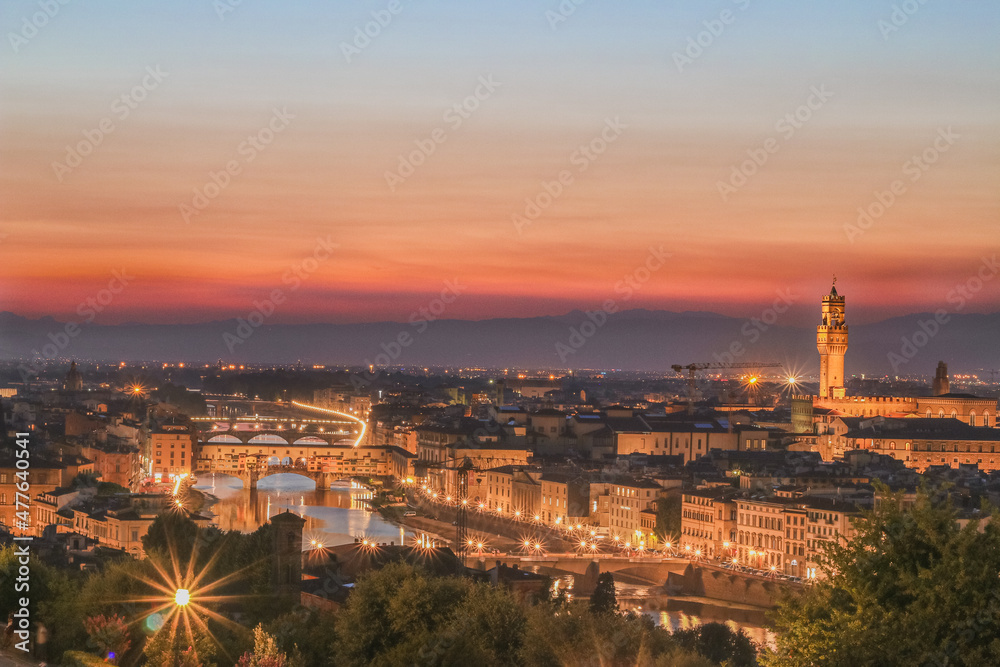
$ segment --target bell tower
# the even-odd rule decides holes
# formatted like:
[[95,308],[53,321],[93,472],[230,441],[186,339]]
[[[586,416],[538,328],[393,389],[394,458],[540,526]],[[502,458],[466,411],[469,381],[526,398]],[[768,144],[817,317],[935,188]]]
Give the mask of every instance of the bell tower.
[[817,348],[820,355],[820,371],[819,398],[841,398],[845,397],[844,378],[844,359],[848,345],[848,326],[845,322],[845,297],[839,295],[836,289],[836,277],[834,276],[831,292],[822,298],[822,322],[817,328]]

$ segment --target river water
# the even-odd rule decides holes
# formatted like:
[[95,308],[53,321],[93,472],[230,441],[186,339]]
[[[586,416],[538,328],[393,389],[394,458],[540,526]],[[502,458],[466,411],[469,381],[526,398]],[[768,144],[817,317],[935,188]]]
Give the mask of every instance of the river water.
[[213,516],[213,523],[221,529],[252,532],[276,514],[289,510],[307,519],[304,529],[304,549],[312,548],[313,541],[329,546],[351,543],[358,538],[367,538],[386,543],[412,543],[416,537],[413,532],[385,521],[379,514],[368,510],[365,500],[371,498],[371,494],[363,489],[340,488],[316,489],[314,482],[306,478],[292,474],[273,475],[260,481],[256,492],[244,489],[241,480],[232,476],[207,474],[200,477],[194,488],[218,499],[204,510]]
[[[351,543],[358,539],[374,539],[380,543],[411,544],[418,538],[414,531],[386,522],[378,513],[369,511],[365,502],[372,495],[364,489],[338,488],[316,489],[313,481],[294,474],[273,475],[261,480],[255,492],[245,489],[237,477],[210,474],[200,477],[196,489],[216,498],[206,509],[219,529],[252,532],[276,514],[288,510],[306,518],[302,548],[314,548],[313,541],[329,546]],[[647,615],[656,623],[672,630],[687,629],[709,622],[724,623],[734,630],[743,629],[755,642],[773,645],[774,634],[766,627],[765,610],[667,596],[652,588],[617,583],[616,587],[621,607]],[[572,591],[574,576],[568,575],[557,579],[556,585]]]

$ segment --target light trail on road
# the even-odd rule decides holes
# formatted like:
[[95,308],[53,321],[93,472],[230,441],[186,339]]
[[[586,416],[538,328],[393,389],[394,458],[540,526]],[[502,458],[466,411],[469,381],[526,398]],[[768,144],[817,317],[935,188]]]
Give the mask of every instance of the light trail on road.
[[353,445],[353,447],[357,447],[365,436],[367,425],[365,421],[355,416],[345,413],[326,408],[323,408],[298,402],[293,400],[291,403],[298,407],[341,416],[357,421],[361,427],[360,433]]

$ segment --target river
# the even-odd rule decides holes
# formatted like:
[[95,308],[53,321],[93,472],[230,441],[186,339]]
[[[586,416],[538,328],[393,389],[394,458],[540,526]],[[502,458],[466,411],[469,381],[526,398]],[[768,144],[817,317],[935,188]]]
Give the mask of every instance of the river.
[[385,521],[379,514],[368,510],[365,501],[371,497],[371,493],[362,489],[334,488],[327,490],[317,489],[311,480],[292,474],[273,475],[260,481],[256,492],[244,489],[241,481],[234,476],[205,474],[193,488],[216,498],[204,510],[213,517],[213,523],[221,529],[252,532],[276,514],[288,510],[306,518],[304,530],[304,549],[312,548],[312,541],[332,546],[354,542],[356,538],[368,538],[387,543],[411,543],[415,537],[413,532]]
[[[245,489],[238,478],[225,475],[204,475],[194,488],[211,496],[206,510],[220,529],[252,532],[277,513],[289,510],[306,518],[302,548],[314,548],[313,541],[328,546],[351,543],[362,537],[385,543],[412,543],[418,536],[411,530],[385,521],[378,513],[369,511],[365,502],[372,495],[364,489],[336,488],[317,490],[311,480],[292,474],[278,474],[261,480],[255,493]],[[654,622],[671,630],[688,629],[709,622],[723,623],[733,629],[743,629],[754,641],[773,645],[774,634],[766,627],[765,611],[761,609],[706,600],[664,596],[660,591],[647,587],[616,583],[621,608],[648,615]],[[574,576],[559,577],[557,584],[572,591]]]

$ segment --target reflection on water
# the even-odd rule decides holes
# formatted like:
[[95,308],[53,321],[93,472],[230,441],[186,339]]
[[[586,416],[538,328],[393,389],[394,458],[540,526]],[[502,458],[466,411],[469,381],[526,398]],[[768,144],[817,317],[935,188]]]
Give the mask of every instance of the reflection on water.
[[310,480],[294,474],[279,474],[261,480],[256,491],[245,490],[238,478],[222,475],[203,475],[194,488],[218,498],[205,510],[213,516],[213,523],[221,529],[252,532],[276,514],[288,510],[305,517],[304,542],[307,549],[313,540],[328,547],[352,542],[357,538],[370,538],[380,542],[400,544],[413,537],[413,533],[383,520],[377,513],[369,511],[366,501],[373,496],[368,490],[348,488],[315,489],[315,484]]
[[648,616],[656,623],[672,631],[692,629],[704,624],[713,622],[723,624],[735,631],[742,629],[750,639],[759,644],[775,647],[775,634],[767,627],[766,610],[753,608],[745,609],[726,606],[725,603],[715,604],[692,601],[682,598],[672,598],[644,587],[618,585],[616,589],[622,609],[630,609]]

